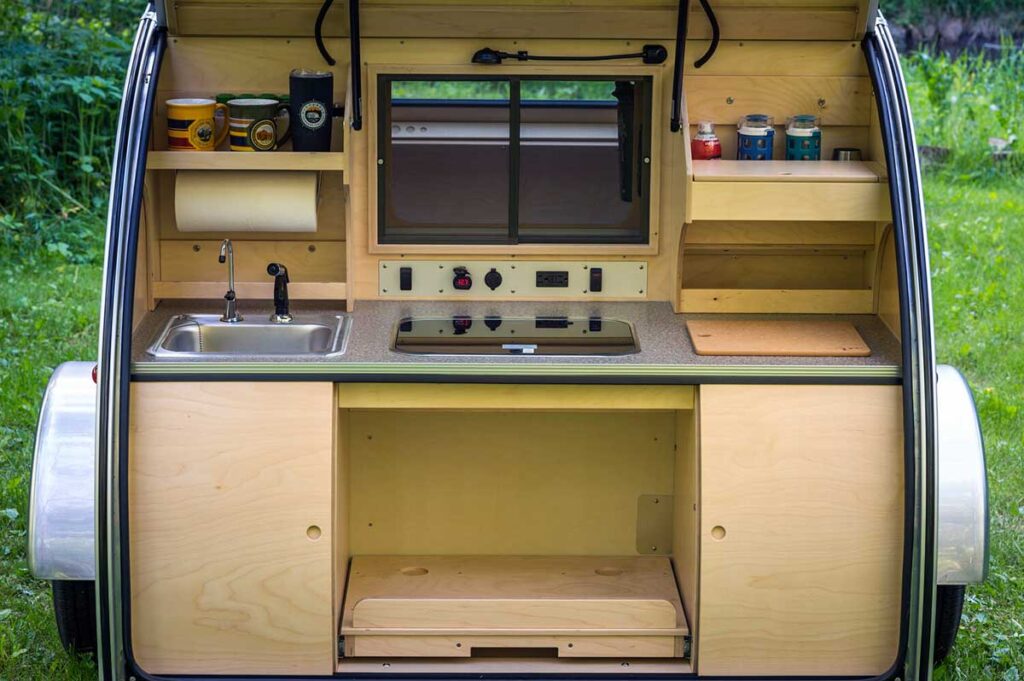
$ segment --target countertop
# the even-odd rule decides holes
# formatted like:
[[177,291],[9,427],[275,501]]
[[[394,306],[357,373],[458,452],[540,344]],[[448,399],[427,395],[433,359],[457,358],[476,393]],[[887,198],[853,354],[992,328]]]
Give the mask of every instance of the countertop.
[[[224,305],[219,301],[166,301],[143,319],[133,335],[133,375],[136,379],[186,377],[300,377],[310,380],[469,380],[489,377],[498,380],[559,380],[598,382],[648,381],[690,383],[721,381],[830,380],[852,382],[895,382],[900,376],[900,343],[874,315],[785,315],[777,318],[842,320],[852,322],[872,351],[869,357],[740,357],[700,356],[695,353],[686,328],[687,318],[767,319],[767,315],[676,315],[667,302],[442,302],[360,301],[349,315],[350,330],[345,353],[339,357],[241,356],[236,360],[155,358],[145,352],[172,316],[185,313],[221,313]],[[641,348],[639,353],[619,356],[528,356],[520,355],[456,356],[403,354],[390,350],[396,325],[402,317],[449,317],[455,315],[517,317],[555,316],[616,318],[632,323]],[[292,313],[344,314],[337,306],[293,302]],[[245,316],[268,315],[272,309],[268,304],[241,301],[238,309]]]

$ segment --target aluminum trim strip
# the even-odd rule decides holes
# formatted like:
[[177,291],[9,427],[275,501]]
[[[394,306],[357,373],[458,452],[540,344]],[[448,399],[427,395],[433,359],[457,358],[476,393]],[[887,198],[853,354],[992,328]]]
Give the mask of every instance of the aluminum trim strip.
[[361,374],[400,375],[442,375],[563,376],[652,377],[656,376],[745,377],[808,378],[871,378],[898,379],[903,375],[899,366],[883,367],[820,367],[778,366],[768,367],[651,365],[642,367],[630,366],[598,366],[551,364],[527,366],[519,365],[475,363],[471,365],[460,365],[448,363],[414,364],[388,363],[356,363],[336,364],[314,363],[230,362],[181,362],[167,363],[145,362],[133,364],[131,374],[141,376],[214,374],[251,376],[255,374],[278,375],[338,375]]

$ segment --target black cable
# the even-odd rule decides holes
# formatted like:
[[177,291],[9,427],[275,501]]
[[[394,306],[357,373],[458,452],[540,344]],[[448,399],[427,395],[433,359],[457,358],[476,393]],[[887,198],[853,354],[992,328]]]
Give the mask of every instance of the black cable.
[[336,64],[336,60],[329,53],[324,44],[322,36],[322,27],[328,12],[334,0],[324,0],[317,17],[315,24],[314,34],[316,45],[321,55],[328,65],[333,66]]
[[720,28],[715,14],[708,1],[709,0],[700,0],[700,3],[703,8],[711,26],[712,34],[711,44],[705,54],[694,63],[694,67],[698,69],[707,63],[713,56],[717,50],[720,40]]
[[678,10],[676,33],[676,50],[674,62],[672,89],[672,109],[670,121],[670,131],[674,133],[679,132],[681,125],[682,89],[683,66],[688,28],[689,0],[680,0]]
[[516,52],[506,52],[485,47],[475,52],[471,60],[473,64],[493,65],[499,65],[506,59],[521,61],[557,61],[561,62],[602,61],[639,58],[646,64],[661,64],[667,59],[668,53],[666,48],[661,45],[644,45],[640,52],[603,55],[584,55],[580,56],[566,55],[532,55],[524,50]]
[[549,56],[529,55],[526,59],[537,61],[595,61],[612,60],[645,57],[642,51],[637,53],[630,53],[606,55],[584,56]]

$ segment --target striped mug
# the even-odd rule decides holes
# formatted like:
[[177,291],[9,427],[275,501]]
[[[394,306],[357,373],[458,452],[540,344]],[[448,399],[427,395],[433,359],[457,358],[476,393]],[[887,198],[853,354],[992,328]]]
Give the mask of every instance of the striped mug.
[[[195,98],[183,98],[166,100],[168,145],[168,150],[195,151],[212,151],[226,138],[228,131],[226,120],[227,107],[211,99]],[[216,133],[215,112],[222,109],[225,113],[225,124],[219,134]]]
[[230,116],[230,150],[235,151],[273,151],[289,139],[291,131],[289,127],[279,138],[277,118],[282,112],[288,112],[288,104],[270,98],[240,98],[229,100],[228,105]]

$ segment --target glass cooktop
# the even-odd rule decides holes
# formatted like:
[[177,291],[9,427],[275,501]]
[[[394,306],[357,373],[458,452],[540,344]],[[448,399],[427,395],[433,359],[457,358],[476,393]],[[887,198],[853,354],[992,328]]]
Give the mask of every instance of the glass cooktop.
[[610,356],[632,354],[640,350],[631,324],[625,321],[598,317],[556,317],[504,318],[497,316],[455,316],[451,317],[415,317],[402,319],[396,327],[393,349],[402,353],[444,355]]

